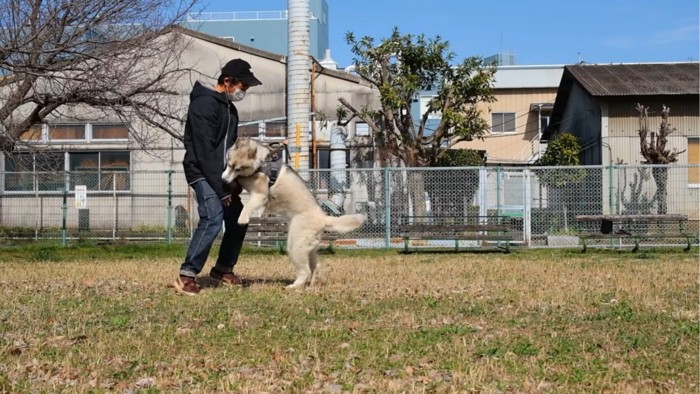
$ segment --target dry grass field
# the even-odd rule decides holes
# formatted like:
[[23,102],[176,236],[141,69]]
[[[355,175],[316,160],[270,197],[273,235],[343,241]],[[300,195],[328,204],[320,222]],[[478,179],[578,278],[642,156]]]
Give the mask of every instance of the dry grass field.
[[290,264],[280,254],[245,251],[236,270],[248,283],[238,288],[215,287],[202,277],[203,291],[198,297],[177,296],[169,285],[175,277],[184,248],[116,246],[71,248],[43,247],[7,247],[0,250],[0,393],[146,392],[225,393],[337,393],[604,392],[617,393],[664,392],[697,393],[699,380],[698,251],[652,250],[635,253],[607,251],[518,251],[513,253],[399,254],[395,251],[340,251],[333,255],[323,255],[323,284],[319,287],[296,292],[283,289],[294,278]]

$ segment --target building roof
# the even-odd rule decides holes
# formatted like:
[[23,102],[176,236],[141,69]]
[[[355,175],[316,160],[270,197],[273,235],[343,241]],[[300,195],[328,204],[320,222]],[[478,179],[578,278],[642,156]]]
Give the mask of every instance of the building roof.
[[550,125],[545,132],[543,138],[548,139],[553,131],[558,130],[574,84],[581,86],[591,96],[601,98],[651,96],[671,96],[700,95],[700,62],[689,62],[687,63],[649,63],[605,65],[569,65],[565,67],[559,87],[550,119]]
[[[234,42],[180,26],[175,25],[171,27],[172,30],[192,37],[198,39],[222,46],[234,49],[246,53],[271,60],[278,61],[286,64],[287,60],[287,56],[266,51]],[[316,70],[317,73],[358,83],[362,83],[362,78],[356,75],[340,70],[325,68],[312,56],[316,64],[321,66],[320,70]]]
[[659,95],[697,95],[700,91],[700,62],[692,63],[658,63],[636,64],[594,65],[571,65],[565,67],[565,74],[569,74],[575,80],[592,96],[636,96]]
[[545,88],[554,89],[558,87],[564,69],[564,65],[543,65],[539,66],[501,66],[497,67],[493,84],[494,89],[511,89],[534,88]]

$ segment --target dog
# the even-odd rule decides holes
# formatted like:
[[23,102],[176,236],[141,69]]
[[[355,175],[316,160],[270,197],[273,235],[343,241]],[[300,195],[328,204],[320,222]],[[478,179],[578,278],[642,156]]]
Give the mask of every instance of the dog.
[[317,251],[323,231],[345,233],[356,229],[363,225],[366,218],[360,214],[350,214],[339,216],[327,216],[308,188],[305,181],[290,167],[281,162],[282,156],[280,152],[249,138],[239,138],[227,153],[226,168],[222,176],[223,181],[230,185],[236,183],[250,193],[250,199],[245,205],[238,219],[240,226],[248,223],[253,212],[263,208],[262,216],[267,213],[280,214],[288,219],[287,254],[297,273],[295,281],[287,287],[293,289],[315,285],[318,279],[319,263]]

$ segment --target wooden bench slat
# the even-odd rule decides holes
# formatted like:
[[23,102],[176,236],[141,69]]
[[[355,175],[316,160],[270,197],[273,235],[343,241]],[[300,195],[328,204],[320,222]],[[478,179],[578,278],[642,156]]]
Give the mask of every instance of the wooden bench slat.
[[465,240],[484,241],[504,241],[506,253],[510,251],[510,242],[514,240],[513,236],[507,233],[512,231],[511,225],[504,221],[508,218],[501,216],[441,216],[428,218],[424,217],[418,217],[404,216],[404,222],[398,226],[399,234],[404,240],[404,252],[408,252],[410,240],[434,240],[455,241],[455,250],[459,250],[459,241]]
[[578,221],[590,221],[595,222],[603,220],[607,220],[615,222],[640,221],[655,221],[659,220],[678,221],[687,221],[689,216],[682,214],[642,214],[634,215],[636,214],[620,215],[604,214],[602,215],[576,215],[575,218]]
[[245,238],[245,241],[286,241],[288,237],[284,236],[266,236],[262,235],[248,236],[248,234]]
[[287,230],[286,226],[279,226],[259,225],[255,225],[253,226],[249,226],[247,230],[247,232],[286,232]]
[[578,237],[587,239],[596,238],[604,239],[607,238],[657,238],[661,237],[668,238],[685,238],[695,236],[691,234],[675,233],[653,233],[637,234],[631,233],[633,234],[582,234]]
[[[589,228],[585,228],[579,231],[579,236],[585,253],[587,249],[586,240],[597,239],[625,239],[634,241],[634,251],[638,251],[641,239],[668,238],[684,238],[687,244],[683,251],[689,251],[695,235],[685,232],[689,216],[682,214],[623,214],[617,215],[609,214],[607,215],[576,215],[575,218],[578,223],[600,223],[600,230]],[[597,232],[604,230],[614,230],[615,227],[627,233],[619,233],[615,231],[608,233]],[[635,232],[634,227],[641,227],[636,230],[641,232]]]
[[[283,243],[287,241],[287,232],[288,228],[287,223],[287,219],[283,217],[254,217],[250,219],[245,239],[246,242],[268,242]],[[332,242],[338,240],[338,235],[334,233],[324,232],[321,236],[321,241]]]
[[506,235],[493,235],[471,234],[460,236],[461,235],[454,236],[450,236],[427,234],[421,235],[402,236],[402,238],[416,240],[501,240],[505,241],[509,240],[512,241],[514,237]]
[[250,220],[251,223],[280,223],[284,224],[287,222],[286,218],[280,217],[251,217]]
[[477,231],[507,231],[511,228],[507,225],[491,224],[485,224],[481,225],[477,224],[457,225],[450,225],[438,224],[434,225],[426,224],[411,224],[407,225],[399,225],[399,231],[406,232],[454,232]]

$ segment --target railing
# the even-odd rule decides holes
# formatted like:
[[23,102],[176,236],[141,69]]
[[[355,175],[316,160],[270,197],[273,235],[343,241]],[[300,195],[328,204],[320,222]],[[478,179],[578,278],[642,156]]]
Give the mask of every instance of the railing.
[[[533,167],[391,168],[308,170],[300,174],[322,207],[332,215],[344,212],[365,214],[368,220],[361,229],[343,236],[342,247],[374,248],[401,247],[398,228],[402,215],[443,217],[496,215],[509,217],[515,244],[524,247],[578,246],[576,215],[623,214],[682,214],[688,216],[688,230],[697,232],[700,219],[700,186],[690,182],[700,170],[699,165],[649,166],[611,166]],[[0,240],[52,240],[65,244],[80,239],[135,241],[188,242],[198,221],[196,198],[181,171],[133,171],[129,172],[0,172]],[[665,190],[657,190],[655,176],[665,176]],[[653,168],[664,168],[663,174]],[[661,239],[646,242],[666,242]]]
[[253,20],[284,20],[288,18],[288,14],[286,10],[281,10],[279,11],[248,11],[226,12],[213,12],[191,13],[187,15],[187,21],[190,22],[215,21],[230,21]]
[[535,135],[528,143],[526,147],[517,155],[515,161],[521,163],[533,163],[539,157],[540,151],[540,135]]

